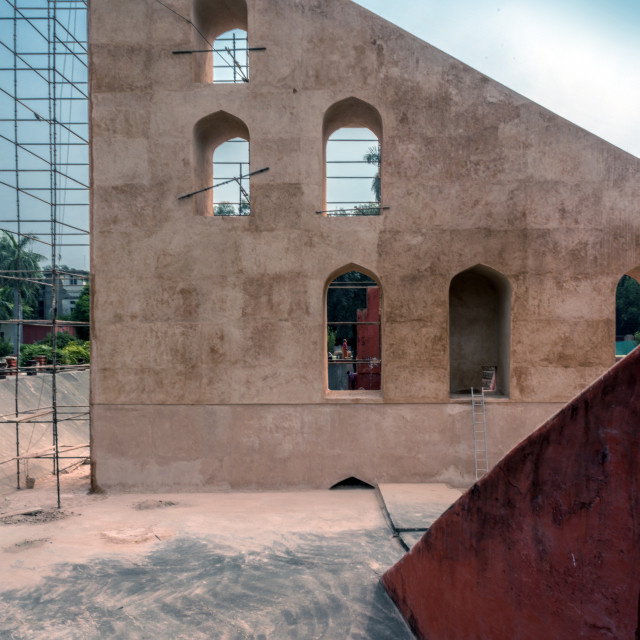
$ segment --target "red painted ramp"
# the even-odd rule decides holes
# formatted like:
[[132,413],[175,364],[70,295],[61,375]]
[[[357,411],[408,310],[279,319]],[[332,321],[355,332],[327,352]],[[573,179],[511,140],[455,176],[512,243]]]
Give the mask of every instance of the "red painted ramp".
[[419,638],[431,640],[529,640],[576,639],[640,640],[640,349],[635,350],[513,450],[500,463],[439,518],[415,547],[383,576],[383,584]]

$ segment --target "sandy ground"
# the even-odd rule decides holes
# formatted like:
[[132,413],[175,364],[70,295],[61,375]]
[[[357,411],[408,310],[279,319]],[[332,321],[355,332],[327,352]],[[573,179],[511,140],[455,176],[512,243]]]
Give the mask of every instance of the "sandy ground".
[[291,638],[400,640],[414,638],[379,583],[382,573],[402,556],[403,551],[387,525],[374,491],[362,490],[248,493],[88,495],[88,465],[62,477],[62,510],[56,508],[55,477],[39,480],[34,489],[6,493],[0,497],[0,638],[200,638],[276,640]]

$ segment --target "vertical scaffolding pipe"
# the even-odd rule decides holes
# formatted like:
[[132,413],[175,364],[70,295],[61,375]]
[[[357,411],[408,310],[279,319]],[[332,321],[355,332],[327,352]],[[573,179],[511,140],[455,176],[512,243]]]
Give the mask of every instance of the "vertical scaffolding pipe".
[[50,180],[51,194],[50,198],[51,206],[51,268],[53,285],[52,290],[52,361],[53,365],[51,382],[52,388],[52,430],[54,453],[54,470],[56,477],[57,501],[57,507],[61,508],[60,489],[59,443],[58,435],[57,402],[57,321],[58,314],[57,303],[57,290],[58,278],[56,257],[57,247],[57,147],[57,107],[56,96],[57,90],[56,67],[56,27],[57,23],[56,0],[47,0],[48,14],[49,88],[50,142]]
[[[14,142],[16,205],[18,240],[20,244],[20,194],[19,171],[18,130],[18,64],[17,41],[17,2],[13,8],[13,52],[14,62],[13,66],[14,76]],[[16,324],[14,334],[14,346],[17,356],[15,379],[15,394],[14,399],[16,420],[15,424],[16,440],[16,473],[17,489],[20,489],[20,449],[19,424],[17,420],[19,413],[19,375],[20,353],[20,339],[21,333],[19,324]],[[14,310],[14,318],[18,312],[18,318],[21,317],[20,294],[20,280],[15,284],[17,295],[14,295],[14,301],[18,304],[18,308]],[[20,270],[20,254],[21,248],[18,244],[18,270]]]
[[236,37],[235,33],[236,32],[232,33],[232,47],[233,53],[232,57],[233,77],[233,82],[236,83],[237,81],[236,57]]
[[[4,76],[8,85],[13,80],[13,138],[14,154],[5,154],[6,170],[14,175],[15,182],[4,186],[15,189],[16,218],[7,222],[17,225],[8,233],[17,240],[11,279],[14,291],[13,306],[12,339],[18,359],[14,382],[16,469],[17,489],[22,485],[21,462],[20,404],[20,360],[24,321],[23,281],[32,279],[29,272],[22,272],[24,257],[23,241],[35,233],[29,225],[39,222],[49,226],[51,253],[51,318],[53,366],[51,370],[53,461],[53,472],[56,476],[57,502],[60,509],[60,460],[59,425],[65,418],[59,416],[57,403],[58,343],[56,330],[60,322],[58,305],[60,296],[59,279],[63,274],[60,269],[62,247],[76,245],[65,243],[64,220],[65,206],[82,206],[75,202],[66,203],[65,193],[79,189],[66,186],[65,179],[86,186],[70,173],[69,167],[82,164],[69,161],[58,147],[68,150],[87,141],[71,126],[83,124],[72,117],[74,100],[87,100],[72,71],[66,74],[65,55],[80,60],[88,52],[78,37],[78,10],[86,17],[87,0],[49,0],[45,3],[16,0],[0,0],[12,12],[6,11],[7,26],[12,23],[14,29],[2,43],[13,55],[13,74]],[[21,144],[21,127],[31,127],[29,116],[33,115],[36,121],[46,121],[42,109],[48,109],[48,128],[41,131],[48,138],[49,156],[33,152],[32,145],[42,145],[45,140],[39,137],[36,142],[30,142],[29,137]],[[21,214],[30,210],[31,200],[26,203],[22,200],[22,193],[48,205],[41,220],[29,215],[23,219]],[[25,169],[48,177],[49,185],[27,186],[31,183],[20,175]],[[46,83],[47,89],[34,91],[30,83],[32,73]],[[47,169],[26,169],[25,162],[33,162],[33,157],[47,164]],[[74,11],[72,32],[60,20],[60,15],[69,17]],[[44,186],[50,196],[49,202],[32,194],[33,190],[41,191]],[[32,61],[29,56],[46,55],[47,66]],[[83,142],[64,141],[64,130]],[[69,122],[65,121],[61,107],[69,103]],[[66,97],[65,87],[78,94]],[[26,82],[25,90],[20,94],[20,82]],[[24,159],[23,152],[29,154],[28,161]],[[70,228],[83,231],[77,227],[66,224]],[[13,46],[11,51],[9,45],[11,37]],[[27,80],[20,80],[28,72]]]

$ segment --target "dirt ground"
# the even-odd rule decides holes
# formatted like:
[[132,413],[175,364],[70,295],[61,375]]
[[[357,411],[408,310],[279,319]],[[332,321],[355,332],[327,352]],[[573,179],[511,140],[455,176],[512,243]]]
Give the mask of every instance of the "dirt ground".
[[378,581],[383,572],[404,554],[385,521],[374,491],[358,490],[259,493],[145,494],[98,495],[88,493],[88,465],[61,477],[61,510],[56,509],[55,477],[40,479],[33,490],[12,491],[0,497],[0,638],[200,638],[278,640],[290,638],[399,640],[414,638]]

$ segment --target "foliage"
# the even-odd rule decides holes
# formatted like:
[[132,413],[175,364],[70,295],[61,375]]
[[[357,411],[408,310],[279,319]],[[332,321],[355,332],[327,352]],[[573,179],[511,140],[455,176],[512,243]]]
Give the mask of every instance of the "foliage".
[[640,330],[636,332],[634,336],[634,341],[638,344],[640,344]]
[[[73,342],[77,342],[79,340],[69,333],[61,331],[56,334],[56,346],[57,350],[63,349],[68,345]],[[46,338],[38,343],[36,344],[46,344],[52,347],[53,345],[53,334],[49,333]]]
[[[83,288],[72,312],[70,319],[74,321],[83,322],[90,322],[90,288],[88,283]],[[90,332],[88,326],[83,326],[79,327],[76,327],[76,332],[79,337],[85,340],[89,339]]]
[[214,215],[221,216],[231,216],[236,215],[235,207],[231,203],[227,202],[221,202],[214,207]]
[[0,338],[0,357],[4,357],[10,355],[14,353],[14,348],[12,342],[3,338]]
[[380,148],[377,146],[371,146],[363,157],[364,161],[369,164],[377,166],[378,168],[377,172],[372,181],[371,189],[375,197],[377,203],[381,203],[381,188],[380,167],[381,157]]
[[77,364],[82,362],[86,363],[90,363],[90,342],[85,342],[77,341],[69,344],[63,349],[61,350],[62,360],[63,364]]
[[368,203],[354,206],[355,211],[353,215],[380,215],[380,206],[379,201],[375,203]]
[[329,353],[333,353],[335,347],[337,331],[333,330],[329,327],[327,333],[327,349]]
[[4,287],[0,287],[0,320],[7,320],[12,318],[13,308],[13,294],[11,289],[7,286],[2,286]]
[[[31,250],[31,246],[38,238],[18,237],[11,233],[4,231],[0,237],[0,317],[5,319],[9,316],[17,320],[34,317],[41,287],[42,273],[40,265],[43,256]],[[19,324],[13,327],[13,343],[17,345],[21,339]]]
[[52,350],[51,346],[44,344],[41,343],[25,344],[21,346],[19,364],[21,367],[28,366],[28,361],[39,355],[43,355],[47,356],[47,363],[52,363]]
[[229,202],[222,202],[214,206],[214,215],[221,216],[239,216],[249,215],[250,211],[250,205],[248,200],[243,196],[239,205],[236,205]]
[[640,284],[634,279],[626,275],[621,278],[618,284],[616,292],[616,335],[621,336],[635,333],[640,330]]
[[[0,240],[0,283],[2,289],[8,288],[12,293],[19,294],[22,300],[22,305],[26,307],[37,307],[37,295],[40,289],[40,281],[42,277],[40,261],[45,257],[29,249],[37,238],[22,237],[18,239],[11,233],[3,231]],[[11,302],[15,305],[15,299]],[[11,277],[1,277],[6,275]]]
[[[58,364],[78,364],[81,359],[88,364],[90,361],[90,342],[76,338],[65,332],[58,332],[56,339],[56,352]],[[27,366],[27,362],[38,355],[45,355],[47,358],[47,363],[52,365],[52,334],[49,334],[45,339],[32,344],[26,344],[21,346],[20,361],[20,366]]]
[[241,202],[239,206],[239,210],[238,215],[249,215],[250,213],[250,204],[246,197],[243,195],[241,199]]

